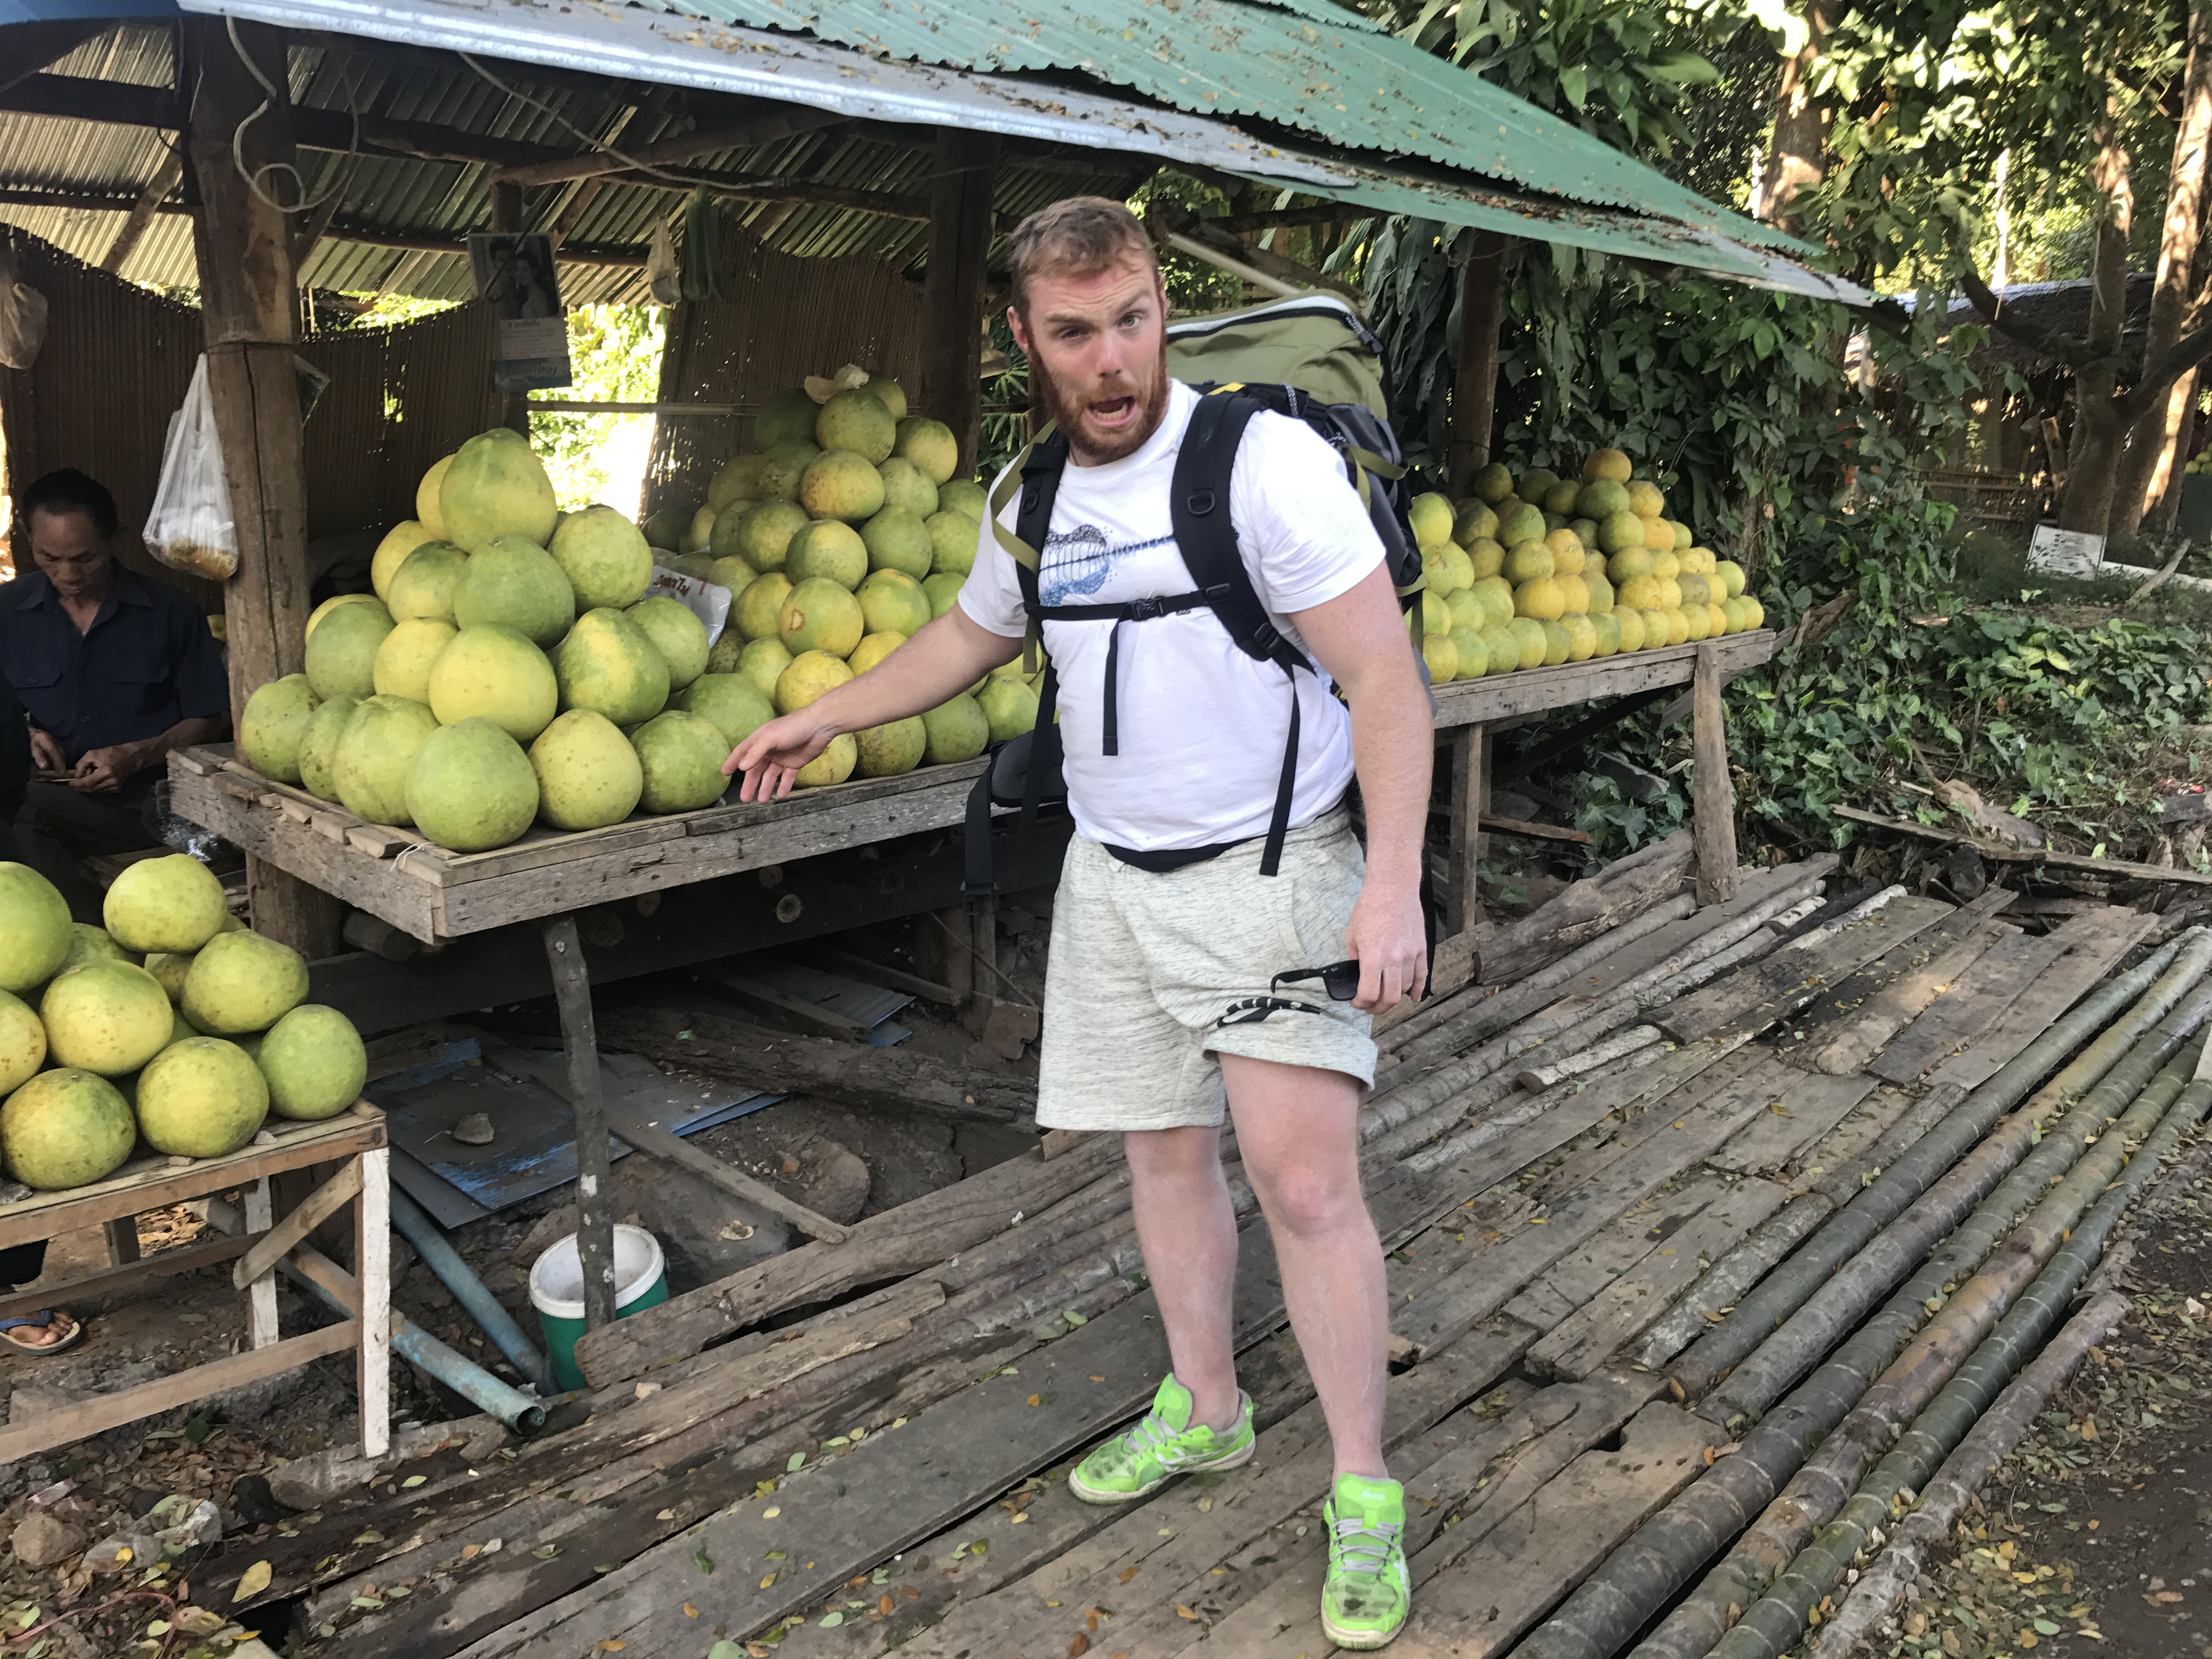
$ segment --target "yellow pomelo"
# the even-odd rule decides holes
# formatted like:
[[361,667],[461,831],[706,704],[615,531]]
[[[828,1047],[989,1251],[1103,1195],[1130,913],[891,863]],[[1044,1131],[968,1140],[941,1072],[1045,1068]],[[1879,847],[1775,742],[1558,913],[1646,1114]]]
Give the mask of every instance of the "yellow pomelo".
[[895,454],[877,466],[885,489],[885,510],[897,508],[911,514],[920,521],[939,509],[941,504],[938,485],[933,477],[908,458]]
[[1631,464],[1625,453],[1615,448],[1603,448],[1593,452],[1583,462],[1583,477],[1587,480],[1607,480],[1625,483],[1631,476]]
[[911,416],[898,422],[894,453],[912,462],[934,483],[941,487],[950,481],[958,466],[958,444],[951,429],[939,421]]
[[1717,603],[1708,602],[1705,608],[1709,619],[1708,638],[1719,638],[1730,632],[1728,614],[1723,605]]
[[382,603],[349,605],[329,611],[305,644],[304,672],[319,698],[364,697],[374,692],[374,665],[377,651],[395,624]]
[[1711,549],[1696,545],[1677,550],[1677,558],[1683,562],[1684,567],[1710,576],[1716,574],[1720,561]]
[[96,961],[124,962],[134,965],[143,965],[136,953],[126,951],[102,927],[85,923],[72,923],[70,945],[56,975]]
[[1447,594],[1445,601],[1452,630],[1465,629],[1478,630],[1489,623],[1487,608],[1469,587]]
[[270,1103],[268,1085],[252,1055],[240,1044],[214,1036],[195,1036],[169,1045],[142,1072],[133,1095],[139,1128],[149,1146],[174,1157],[211,1158],[225,1156],[248,1144],[267,1118]]
[[695,681],[677,701],[677,707],[709,720],[721,733],[727,749],[733,749],[761,726],[775,717],[775,711],[769,696],[742,675],[732,673],[709,673]]
[[1694,536],[1687,526],[1679,521],[1670,521],[1674,538],[1674,544],[1677,550],[1690,549],[1694,544]]
[[764,451],[757,479],[757,501],[764,504],[777,501],[796,503],[805,469],[823,453],[810,441],[796,440],[776,444]]
[[419,702],[428,702],[429,683],[434,666],[459,631],[448,622],[430,617],[401,621],[380,646],[374,664],[373,683],[375,694],[396,696]]
[[988,676],[983,689],[974,696],[987,721],[991,742],[1003,742],[1032,730],[1036,723],[1039,694],[1019,678],[995,675]]
[[932,544],[931,573],[963,576],[971,569],[978,550],[981,528],[981,520],[957,509],[943,508],[924,520]]
[[1520,647],[1519,667],[1530,670],[1543,664],[1547,642],[1542,623],[1532,618],[1516,616],[1510,627]]
[[738,596],[732,616],[738,631],[750,642],[777,637],[781,611],[794,584],[779,570],[769,570]]
[[1587,562],[1586,550],[1571,531],[1561,528],[1551,531],[1545,538],[1545,544],[1553,554],[1553,574],[1564,576],[1582,574]]
[[525,437],[508,428],[495,428],[466,441],[450,459],[439,486],[440,509],[448,540],[472,554],[502,537],[517,537],[542,549],[557,523],[558,510],[550,479]]
[[1721,608],[1726,622],[1725,633],[1732,635],[1745,631],[1747,621],[1747,612],[1744,602],[1740,597],[1731,596],[1721,602]]
[[1425,635],[1419,645],[1431,686],[1449,684],[1458,673],[1458,655],[1449,635],[1446,633]]
[[544,548],[519,535],[502,535],[480,545],[467,562],[453,596],[453,620],[463,629],[489,624],[510,627],[542,647],[550,647],[567,634],[577,614],[574,591],[562,567]]
[[448,538],[441,499],[443,479],[454,457],[448,453],[428,469],[419,482],[416,495],[416,518],[434,539],[444,540]]
[[1468,592],[1482,604],[1489,626],[1501,626],[1510,623],[1516,613],[1513,586],[1501,576],[1493,574],[1476,580]]
[[610,507],[593,505],[563,519],[553,533],[547,550],[568,580],[579,610],[604,607],[625,608],[642,597],[652,578],[652,551],[642,532],[626,516]]
[[807,465],[800,480],[798,500],[811,517],[858,522],[871,517],[884,507],[884,493],[882,479],[867,457],[850,450],[829,449]]
[[1674,534],[1664,520],[1646,518],[1641,520],[1644,526],[1644,544],[1656,552],[1662,550],[1672,553],[1675,545]]
[[1588,583],[1580,575],[1562,575],[1553,579],[1559,588],[1563,615],[1586,613],[1589,608],[1590,590]]
[[1556,619],[1564,613],[1565,597],[1557,580],[1547,576],[1519,584],[1515,590],[1516,611],[1517,616],[1544,621]]
[[1425,637],[1449,634],[1451,622],[1448,602],[1433,589],[1425,589],[1421,593],[1419,614],[1420,631]]
[[443,649],[429,672],[426,702],[441,724],[453,725],[473,717],[487,717],[519,743],[529,743],[552,720],[559,705],[559,690],[553,667],[544,651],[516,630],[494,623],[461,629]]
[[826,453],[842,451],[857,454],[871,468],[892,454],[896,437],[896,423],[882,401],[865,389],[852,389],[836,393],[820,408],[812,436]]
[[943,616],[955,606],[965,579],[963,574],[939,571],[925,579],[922,585],[926,594],[929,597],[933,618]]
[[161,984],[144,969],[120,960],[95,961],[62,973],[46,988],[39,1008],[53,1063],[115,1078],[137,1070],[167,1044],[173,1020],[169,1000]]
[[105,1178],[129,1158],[139,1131],[130,1104],[112,1082],[89,1072],[63,1067],[38,1073],[13,1091],[0,1108],[0,1154],[9,1175],[36,1190],[51,1191],[91,1184]]
[[1498,528],[1497,514],[1485,502],[1475,501],[1464,507],[1455,517],[1451,533],[1452,539],[1462,547],[1471,549],[1475,542],[1486,539],[1494,540]]
[[927,729],[926,758],[933,764],[951,763],[970,759],[981,753],[989,738],[988,722],[974,697],[963,692],[921,715]]
[[1659,608],[1668,610],[1678,607],[1682,604],[1683,597],[1678,581],[1670,577],[1655,577],[1654,581],[1659,595]]
[[910,408],[907,395],[900,383],[888,374],[876,373],[871,374],[861,388],[882,403],[896,422],[908,418]]
[[195,951],[222,931],[228,915],[221,883],[199,860],[179,854],[137,861],[127,866],[109,887],[103,903],[103,922],[110,936],[127,951]]
[[309,986],[306,961],[291,947],[249,931],[219,934],[195,954],[179,1005],[185,1018],[197,1030],[219,1036],[263,1031],[304,1000]]
[[1510,470],[1501,463],[1492,462],[1480,469],[1470,481],[1469,488],[1476,497],[1486,503],[1494,505],[1512,493],[1513,485]]
[[866,672],[878,665],[905,641],[907,635],[890,631],[866,635],[848,659],[848,664],[856,676]]
[[641,629],[666,663],[671,690],[681,690],[706,672],[709,649],[705,627],[695,612],[681,600],[665,593],[652,595],[627,608],[625,613]]
[[1455,653],[1455,678],[1464,680],[1482,678],[1488,671],[1488,653],[1479,629],[1456,626],[1448,636]]
[[1561,624],[1566,630],[1569,640],[1568,660],[1577,662],[1588,660],[1596,653],[1597,635],[1589,617],[1577,613],[1571,613],[1561,619]]
[[988,514],[988,493],[982,483],[973,479],[952,479],[939,485],[939,509],[958,513],[980,526]]
[[1600,522],[1614,514],[1630,510],[1628,493],[1624,484],[1608,477],[1587,481],[1577,494],[1577,510],[1580,516]]
[[1615,628],[1619,650],[1623,653],[1641,650],[1645,643],[1645,629],[1643,612],[1626,607],[1619,607],[1607,614]]
[[383,600],[387,595],[392,580],[407,558],[420,546],[441,540],[417,519],[401,521],[382,538],[372,557],[370,578],[374,597]]
[[1684,617],[1686,641],[1695,642],[1707,638],[1712,632],[1710,608],[1703,602],[1684,605],[1679,608],[1679,613]]
[[718,800],[729,783],[720,769],[732,747],[712,721],[702,715],[678,709],[669,709],[641,725],[630,738],[639,757],[642,781],[641,804],[647,812],[665,813],[701,810]]
[[842,733],[833,738],[821,754],[801,768],[793,778],[796,787],[826,787],[847,781],[857,766],[860,748],[854,733]]
[[423,742],[439,725],[431,709],[419,702],[378,694],[359,703],[341,734],[333,754],[331,776],[339,800],[349,812],[374,823],[404,826],[411,822],[405,804],[405,781]]
[[1500,575],[1504,567],[1506,550],[1494,539],[1477,539],[1467,550],[1471,577],[1475,581]]
[[359,702],[356,697],[342,696],[320,702],[307,723],[298,751],[300,782],[308,792],[325,800],[336,800],[336,790],[331,777],[331,765],[337,739]]
[[1673,613],[1662,609],[1647,608],[1640,611],[1644,629],[1644,648],[1654,648],[1682,642],[1681,638],[1675,634]]
[[43,1067],[49,1049],[45,1027],[34,1011],[20,999],[7,992],[0,992],[0,1098],[12,1092]]
[[1643,611],[1661,608],[1661,591],[1656,579],[1647,574],[1628,578],[1615,589],[1616,605]]
[[1589,597],[1585,610],[1593,616],[1613,611],[1616,603],[1614,591],[1609,581],[1601,574],[1582,577],[1587,586]]
[[1735,598],[1743,596],[1746,584],[1746,574],[1741,566],[1733,561],[1717,561],[1710,574],[1718,575],[1724,584],[1728,597]]
[[1520,666],[1521,643],[1518,637],[1510,627],[1491,624],[1480,630],[1479,635],[1486,650],[1486,675],[1495,676],[1513,672]]
[[595,829],[622,821],[635,809],[642,789],[642,771],[636,752],[615,723],[593,710],[576,709],[562,714],[548,725],[529,749],[529,760],[538,780],[540,816],[552,827],[566,830]]
[[305,674],[292,674],[259,686],[248,699],[238,725],[238,748],[246,762],[266,777],[294,785],[300,781],[299,749],[319,702]]
[[1408,520],[1419,545],[1424,551],[1441,545],[1451,538],[1455,516],[1449,499],[1443,495],[1431,492],[1414,496],[1408,507]]
[[303,629],[302,641],[311,637],[323,618],[334,610],[350,605],[363,604],[381,605],[381,601],[373,593],[342,593],[321,602],[310,615]]
[[797,653],[777,679],[775,701],[779,714],[788,714],[811,704],[822,696],[855,678],[842,658],[816,648]]
[[865,544],[868,568],[903,573],[918,582],[930,574],[935,552],[932,538],[923,516],[905,507],[890,503],[863,526],[859,535]]
[[1607,556],[1605,562],[1607,576],[1618,586],[1632,578],[1655,575],[1654,556],[1647,550],[1638,547],[1614,552]]
[[714,526],[718,515],[713,507],[702,505],[696,509],[688,526],[679,538],[679,551],[686,555],[702,554],[711,546]]
[[473,853],[506,845],[525,834],[538,814],[539,793],[536,775],[520,742],[491,720],[479,716],[439,727],[424,741],[408,778],[405,799],[415,825],[428,841],[458,852]]
[[753,440],[763,452],[791,441],[810,440],[819,416],[820,406],[804,387],[793,387],[770,395],[755,417]]
[[562,708],[590,709],[623,726],[632,726],[655,716],[666,704],[670,687],[668,662],[646,632],[629,613],[602,608],[586,612],[554,653],[554,667]]
[[855,647],[867,630],[860,603],[851,591],[836,580],[815,576],[797,583],[787,598],[778,619],[779,635],[794,655],[823,650],[842,660]]
[[1708,603],[1713,596],[1705,577],[1686,570],[1674,578],[1676,588],[1684,605]]
[[763,573],[782,569],[792,539],[809,524],[805,510],[792,501],[763,501],[734,520],[733,551],[754,568]]
[[365,1046],[352,1023],[338,1010],[323,1005],[302,1004],[278,1019],[253,1049],[254,1059],[268,1088],[270,1109],[278,1117],[297,1121],[321,1121],[334,1116],[357,1100],[368,1074]]
[[833,519],[811,524],[794,536],[789,544],[783,571],[795,584],[817,578],[832,580],[849,592],[856,589],[870,568],[869,550],[861,535],[849,525]]
[[1471,586],[1475,578],[1473,561],[1466,551],[1454,544],[1447,543],[1441,550],[1440,556],[1450,584],[1448,592],[1463,590]]
[[1658,519],[1665,513],[1664,494],[1653,483],[1637,479],[1627,485],[1630,510],[1647,520]]
[[1587,618],[1595,635],[1595,657],[1604,658],[1618,653],[1620,648],[1621,632],[1618,620],[1610,611],[1601,613],[1594,612]]
[[1609,556],[1626,550],[1643,547],[1644,539],[1644,525],[1643,520],[1632,512],[1624,510],[1606,516],[1599,523],[1599,544],[1601,550]]
[[161,985],[173,1004],[181,1000],[185,981],[193,960],[194,952],[171,953],[156,951],[148,953],[143,964]]
[[1548,666],[1559,665],[1568,660],[1572,644],[1571,637],[1563,622],[1556,619],[1548,619],[1540,623],[1546,642],[1542,665]]
[[1662,618],[1668,631],[1668,644],[1677,645],[1688,641],[1690,638],[1688,622],[1683,612],[1677,607],[1665,607],[1656,613]]
[[1531,538],[1510,545],[1506,553],[1502,574],[1516,586],[1553,575],[1556,571],[1556,562],[1551,549],[1540,539]]
[[1756,630],[1764,626],[1764,611],[1762,604],[1753,596],[1746,595],[1741,598],[1747,611],[1747,630]]
[[749,683],[773,704],[776,679],[792,660],[792,654],[777,636],[746,641],[737,657],[733,671]]
[[920,766],[926,750],[927,738],[927,726],[919,715],[861,730],[853,734],[856,743],[856,769],[862,777],[882,777],[902,775]]
[[930,620],[928,599],[919,581],[910,575],[894,569],[877,569],[867,575],[856,592],[867,635],[895,634],[910,637]]
[[453,620],[455,596],[468,562],[468,556],[448,543],[425,542],[408,556],[391,580],[386,599],[387,611],[397,623],[416,619]]

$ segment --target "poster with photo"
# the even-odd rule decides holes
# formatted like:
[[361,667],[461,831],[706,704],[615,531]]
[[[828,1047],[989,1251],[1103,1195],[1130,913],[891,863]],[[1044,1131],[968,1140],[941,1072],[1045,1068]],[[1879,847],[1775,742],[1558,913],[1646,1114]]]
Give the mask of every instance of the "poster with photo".
[[473,233],[469,239],[471,263],[477,296],[492,306],[497,319],[493,368],[495,390],[508,394],[572,385],[573,374],[568,356],[565,311],[561,301],[552,239],[543,233]]

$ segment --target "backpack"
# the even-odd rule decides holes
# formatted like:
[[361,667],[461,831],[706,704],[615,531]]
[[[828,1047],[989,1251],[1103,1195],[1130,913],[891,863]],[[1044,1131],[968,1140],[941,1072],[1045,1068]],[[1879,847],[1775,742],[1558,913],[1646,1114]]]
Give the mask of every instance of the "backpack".
[[[1276,875],[1293,799],[1301,727],[1295,675],[1314,665],[1270,623],[1243,564],[1228,511],[1232,470],[1245,428],[1263,410],[1304,422],[1337,450],[1374,523],[1401,607],[1416,603],[1422,586],[1421,556],[1409,523],[1406,472],[1382,392],[1380,343],[1346,301],[1318,292],[1240,311],[1186,319],[1167,328],[1168,371],[1203,394],[1182,443],[1170,488],[1172,532],[1194,583],[1191,592],[1113,605],[1042,606],[1038,597],[1038,564],[1068,450],[1065,436],[1048,428],[1006,472],[988,501],[988,523],[1016,566],[1030,622],[1028,651],[1037,651],[1042,619],[1111,622],[1102,714],[1104,752],[1117,753],[1116,671],[1121,625],[1207,607],[1244,653],[1281,668],[1292,694],[1283,764],[1260,871]],[[1064,800],[1055,666],[1047,659],[1035,729],[996,750],[969,798],[965,894],[972,899],[991,893],[989,818],[992,806],[1018,807],[1025,828],[1045,804]],[[1224,847],[1147,855],[1115,848],[1115,855],[1145,868],[1167,869],[1218,854]],[[1006,532],[999,517],[1018,488],[1021,496],[1014,532]]]

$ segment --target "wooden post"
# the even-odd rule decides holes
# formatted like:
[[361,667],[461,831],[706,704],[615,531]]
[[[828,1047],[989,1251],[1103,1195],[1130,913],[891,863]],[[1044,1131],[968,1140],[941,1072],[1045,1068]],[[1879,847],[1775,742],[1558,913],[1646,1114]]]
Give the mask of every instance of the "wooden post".
[[1707,640],[1698,646],[1692,683],[1692,741],[1694,840],[1697,860],[1697,897],[1700,905],[1726,902],[1735,895],[1738,873],[1732,783],[1729,774],[1717,643]]
[[579,1253],[586,1330],[596,1330],[613,1322],[617,1293],[612,1215],[612,1192],[607,1131],[588,978],[574,914],[564,913],[545,917],[540,924],[562,1025],[575,1133]]
[[[304,624],[310,608],[306,560],[306,489],[301,417],[293,362],[298,315],[288,216],[279,205],[296,194],[296,178],[283,169],[294,160],[283,36],[262,26],[194,17],[184,24],[195,94],[188,120],[186,156],[200,210],[195,218],[195,243],[209,349],[208,368],[239,547],[239,570],[224,586],[228,662],[234,711],[258,686],[304,667]],[[261,860],[248,859],[248,889],[254,928],[313,958],[336,953],[343,911],[338,901]],[[279,94],[269,99],[240,54],[240,47]]]
[[1452,734],[1452,742],[1447,872],[1448,890],[1443,897],[1443,934],[1454,938],[1483,921],[1476,885],[1480,841],[1480,823],[1489,800],[1488,738],[1482,724],[1459,726]]
[[[252,1276],[246,1285],[248,1299],[248,1332],[250,1346],[257,1349],[274,1346],[281,1338],[276,1285],[273,1262],[266,1271]],[[270,1177],[264,1176],[245,1189],[242,1207],[247,1234],[270,1233],[275,1222]]]
[[1448,465],[1448,491],[1455,500],[1468,495],[1474,473],[1489,463],[1491,434],[1494,418],[1499,335],[1505,308],[1504,262],[1508,240],[1501,232],[1470,231],[1468,256],[1462,270],[1459,334],[1455,354]]
[[357,1382],[362,1455],[371,1460],[383,1455],[389,1445],[391,1346],[392,1338],[389,1147],[381,1146],[360,1153],[361,1188],[354,1201],[356,1219],[355,1269],[360,1328]]
[[981,404],[980,370],[988,248],[993,234],[993,210],[998,149],[995,134],[941,128],[936,143],[925,298],[926,330],[919,410],[950,427],[960,444],[959,477],[974,471],[980,434]]
[[[517,233],[523,230],[523,191],[520,184],[495,179],[491,186],[491,229],[496,233]],[[526,393],[511,393],[501,397],[499,424],[520,432],[526,441],[530,435],[530,405]]]

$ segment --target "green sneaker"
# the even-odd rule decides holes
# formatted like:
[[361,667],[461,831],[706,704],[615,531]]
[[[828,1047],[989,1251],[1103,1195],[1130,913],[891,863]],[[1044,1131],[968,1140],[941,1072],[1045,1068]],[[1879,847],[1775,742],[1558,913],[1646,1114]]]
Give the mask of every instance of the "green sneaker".
[[1250,1399],[1240,1393],[1240,1416],[1234,1431],[1219,1434],[1205,1425],[1190,1426],[1192,1395],[1171,1374],[1158,1387],[1152,1411],[1130,1431],[1096,1447],[1068,1475],[1071,1491],[1079,1500],[1097,1504],[1115,1504],[1145,1498],[1180,1474],[1196,1471],[1228,1469],[1250,1461],[1255,1446]]
[[1404,1523],[1403,1487],[1398,1481],[1345,1474],[1338,1476],[1324,1514],[1329,1530],[1329,1565],[1322,1595],[1323,1632],[1340,1649],[1360,1650],[1380,1649],[1392,1641],[1401,1629],[1410,1609],[1410,1581],[1402,1543]]

